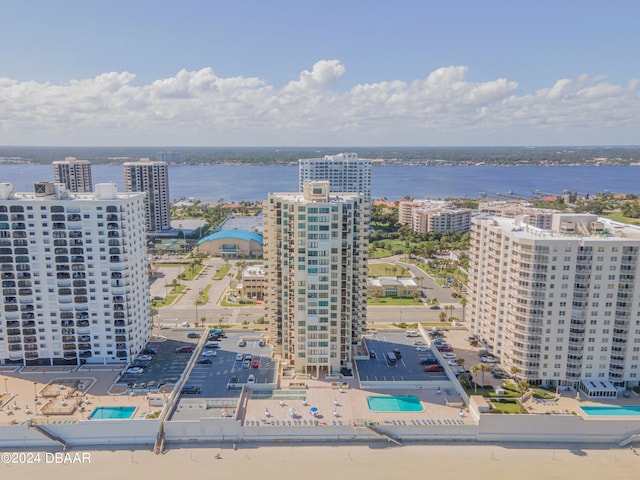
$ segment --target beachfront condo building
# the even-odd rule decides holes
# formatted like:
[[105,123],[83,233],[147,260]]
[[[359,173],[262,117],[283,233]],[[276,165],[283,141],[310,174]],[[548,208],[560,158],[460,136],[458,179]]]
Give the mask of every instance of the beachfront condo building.
[[146,192],[145,209],[146,213],[145,217],[146,231],[152,233],[170,229],[170,207],[169,186],[168,167],[166,162],[153,161],[148,158],[142,158],[137,162],[128,162],[124,163],[125,192]]
[[399,223],[410,226],[412,230],[418,233],[436,232],[445,233],[449,231],[460,232],[467,232],[470,228],[471,210],[466,208],[458,208],[446,201],[426,200],[419,201],[407,200],[401,200],[398,205]]
[[334,155],[328,155],[322,158],[299,159],[299,191],[302,192],[304,183],[312,181],[329,181],[331,192],[349,192],[362,193],[366,202],[371,201],[371,160],[358,158],[356,153],[342,153]]
[[88,160],[79,160],[74,157],[66,157],[65,160],[53,161],[54,183],[63,183],[70,192],[93,192],[91,165]]
[[94,193],[71,193],[63,183],[37,182],[33,193],[15,192],[11,183],[0,183],[0,364],[21,365],[103,364],[128,363],[144,346],[151,336],[146,239],[144,228],[144,193],[118,193],[115,183],[97,184]]
[[638,278],[640,243],[640,229],[615,223],[590,214],[567,214],[555,213],[550,229],[541,229],[530,225],[518,217],[512,218],[485,216],[472,218],[469,278],[469,294],[466,312],[466,320],[488,349],[499,357],[506,370],[531,383],[576,388],[590,397],[617,396],[617,390],[640,384],[640,285]]
[[295,371],[318,375],[352,369],[352,361],[366,325],[367,300],[367,251],[369,220],[369,204],[360,193],[330,193],[329,181],[305,183],[302,193],[272,193],[264,203],[264,252],[267,278],[265,295],[267,324],[271,341],[287,366]]

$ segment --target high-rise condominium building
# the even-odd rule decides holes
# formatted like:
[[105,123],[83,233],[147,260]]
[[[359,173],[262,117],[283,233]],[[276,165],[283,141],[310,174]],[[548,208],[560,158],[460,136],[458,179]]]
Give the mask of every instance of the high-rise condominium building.
[[148,271],[144,225],[144,195],[140,193],[118,193],[115,183],[97,184],[95,193],[69,193],[63,183],[40,182],[35,184],[35,193],[17,193],[9,183],[0,183],[0,364],[43,365],[94,363],[104,364],[128,362],[143,348],[150,336],[150,313],[148,287]]
[[74,157],[66,157],[65,160],[53,162],[54,177],[54,183],[63,183],[70,192],[93,192],[91,169],[91,163],[87,160],[78,160]]
[[302,193],[304,182],[329,180],[331,192],[349,192],[362,193],[366,202],[371,200],[371,160],[358,158],[356,153],[341,153],[334,155],[328,155],[323,158],[299,159],[299,191]]
[[638,385],[640,378],[640,288],[638,280],[640,244],[640,230],[635,227],[624,227],[588,214],[557,214],[553,215],[551,230],[545,230],[532,226],[517,218],[479,217],[472,219],[469,279],[469,294],[466,317],[473,330],[494,353],[499,356],[507,372],[514,371],[518,377],[531,383],[576,388],[590,397],[615,396],[617,389]]
[[266,316],[271,341],[286,363],[297,371],[316,374],[337,372],[344,368],[351,369],[355,345],[360,343],[366,323],[366,303],[367,253],[369,214],[369,203],[358,193],[329,193],[329,182],[311,182],[305,184],[302,193],[272,193],[264,203],[264,234],[267,281],[265,296],[267,305]]
[[145,202],[146,214],[145,219],[147,232],[155,232],[170,229],[170,206],[169,187],[168,168],[165,162],[152,161],[147,158],[142,158],[137,162],[128,162],[124,163],[125,190],[128,192],[146,192]]

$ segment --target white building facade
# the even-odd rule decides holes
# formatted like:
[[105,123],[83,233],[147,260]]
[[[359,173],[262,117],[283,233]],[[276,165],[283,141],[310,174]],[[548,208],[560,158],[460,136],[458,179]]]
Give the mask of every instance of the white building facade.
[[552,230],[545,230],[531,226],[517,218],[479,217],[472,219],[468,300],[466,320],[488,348],[500,358],[507,372],[514,370],[519,378],[533,383],[576,388],[591,396],[614,396],[617,390],[640,384],[640,287],[637,276],[640,265],[640,230],[611,223],[592,214],[558,214],[553,215]]
[[323,158],[299,159],[299,191],[302,192],[304,183],[312,181],[329,181],[331,192],[347,192],[362,193],[366,202],[371,200],[371,160],[358,158],[356,153],[342,153],[334,155],[328,155]]
[[124,163],[125,192],[146,192],[145,206],[146,212],[145,219],[147,232],[156,232],[170,229],[170,207],[168,165],[164,162],[152,161],[148,158],[142,158],[137,162],[128,162]]
[[39,182],[34,193],[15,193],[11,184],[0,184],[0,272],[2,292],[0,299],[0,364],[45,365],[94,363],[99,364],[127,363],[141,350],[149,339],[151,330],[148,284],[148,271],[144,225],[144,195],[140,193],[118,193],[115,184],[97,184],[95,193],[69,193],[63,184]]
[[311,182],[304,185],[303,193],[271,193],[264,204],[265,223],[264,232],[267,285],[265,294],[266,316],[271,341],[286,364],[300,372],[315,374],[339,372],[344,369],[351,370],[355,347],[359,344],[366,325],[366,305],[367,253],[369,217],[369,203],[365,201],[362,194],[350,193],[329,194],[329,182]]

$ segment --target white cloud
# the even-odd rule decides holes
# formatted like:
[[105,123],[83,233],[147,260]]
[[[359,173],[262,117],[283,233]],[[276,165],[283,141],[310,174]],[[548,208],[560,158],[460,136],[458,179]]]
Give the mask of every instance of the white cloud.
[[51,145],[150,145],[338,145],[513,144],[513,139],[532,144],[552,144],[560,131],[566,143],[581,144],[608,143],[639,143],[636,131],[640,120],[640,79],[631,79],[623,85],[608,83],[604,77],[582,75],[574,79],[560,79],[549,87],[528,93],[518,92],[518,82],[503,78],[480,82],[469,81],[469,69],[464,66],[441,67],[422,78],[408,82],[397,80],[358,84],[345,91],[334,89],[335,84],[347,70],[338,60],[321,60],[282,88],[277,88],[256,77],[218,77],[210,67],[195,71],[182,70],[173,76],[137,86],[135,74],[112,72],[59,84],[15,81],[9,78],[0,78],[0,144]]

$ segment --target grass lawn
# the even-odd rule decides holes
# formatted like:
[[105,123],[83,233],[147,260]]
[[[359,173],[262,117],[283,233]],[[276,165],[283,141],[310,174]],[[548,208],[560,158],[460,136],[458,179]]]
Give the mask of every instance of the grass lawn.
[[500,401],[496,400],[490,400],[489,403],[495,407],[490,410],[489,413],[504,414],[525,414],[529,412],[521,405],[519,401],[509,400],[505,400]]
[[393,255],[393,253],[391,250],[383,249],[371,249],[369,252],[369,258],[372,259],[376,259],[388,257]]
[[404,267],[398,266],[388,263],[372,263],[368,265],[368,276],[373,278],[383,276],[410,277],[412,277],[408,269]]
[[640,225],[640,220],[635,218],[625,217],[622,213],[618,211],[619,212],[615,212],[604,215],[604,213],[602,216],[610,219],[614,221],[625,223],[633,225]]
[[164,298],[164,300],[157,300],[153,302],[153,307],[160,308],[172,304],[178,295],[182,293],[186,289],[186,285],[179,285],[172,288],[171,293]]
[[213,280],[220,280],[224,278],[231,268],[231,264],[227,263],[224,263],[220,268],[217,273],[213,276]]
[[417,301],[412,298],[402,298],[384,297],[379,298],[367,298],[367,305],[378,306],[416,306],[421,305],[421,301]]
[[209,283],[208,285],[206,285],[202,292],[198,297],[196,301],[197,306],[198,305],[203,305],[209,302],[209,298],[208,293],[207,293],[211,286]]
[[206,268],[206,265],[202,264],[192,270],[189,265],[185,266],[185,267],[182,273],[184,280],[189,281],[194,279],[196,275]]

